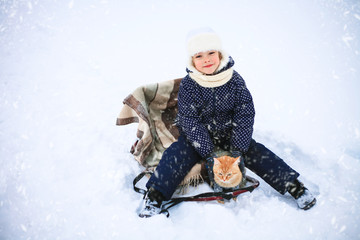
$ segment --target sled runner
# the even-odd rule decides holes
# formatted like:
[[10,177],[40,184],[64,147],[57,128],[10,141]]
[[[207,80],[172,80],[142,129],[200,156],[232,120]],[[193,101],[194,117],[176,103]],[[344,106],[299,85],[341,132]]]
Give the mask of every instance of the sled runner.
[[[182,202],[195,201],[199,202],[204,201],[212,201],[216,200],[221,202],[226,201],[237,198],[241,194],[247,192],[251,192],[259,186],[259,181],[249,176],[245,176],[245,182],[244,186],[238,189],[234,190],[225,190],[222,192],[207,192],[199,194],[192,196],[171,198],[170,200],[163,203],[161,213],[162,213],[169,217],[168,209]],[[137,187],[137,183],[146,175],[150,175],[153,174],[153,171],[145,170],[139,174],[133,181],[133,185],[134,191],[141,194],[145,196],[147,190]]]

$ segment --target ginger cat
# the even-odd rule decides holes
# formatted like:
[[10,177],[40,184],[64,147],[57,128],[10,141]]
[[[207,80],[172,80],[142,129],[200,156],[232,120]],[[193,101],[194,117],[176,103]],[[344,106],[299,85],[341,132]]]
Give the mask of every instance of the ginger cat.
[[236,158],[235,158],[228,156],[223,156],[218,158],[214,158],[214,164],[213,168],[214,176],[214,181],[220,186],[224,188],[232,188],[238,186],[241,182],[243,178],[242,173],[240,170],[239,165],[240,161],[240,157]]

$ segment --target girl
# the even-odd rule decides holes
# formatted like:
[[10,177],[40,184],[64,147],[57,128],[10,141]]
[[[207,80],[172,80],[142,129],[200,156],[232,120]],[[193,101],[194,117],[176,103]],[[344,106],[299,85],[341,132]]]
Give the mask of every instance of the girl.
[[139,217],[150,217],[160,212],[162,201],[170,199],[179,184],[194,165],[202,159],[206,159],[209,176],[215,191],[222,191],[221,187],[214,183],[212,170],[215,146],[231,152],[232,157],[241,157],[241,162],[249,169],[263,179],[282,195],[288,192],[292,195],[301,209],[309,209],[316,203],[316,199],[302,183],[297,180],[299,174],[281,159],[263,145],[252,139],[255,112],[252,97],[241,76],[233,69],[234,61],[222,48],[220,39],[215,32],[210,29],[199,29],[190,33],[187,44],[189,59],[186,76],[182,79],[178,95],[178,110],[177,123],[181,136],[164,153],[154,173],[146,184],[148,190],[139,213]]

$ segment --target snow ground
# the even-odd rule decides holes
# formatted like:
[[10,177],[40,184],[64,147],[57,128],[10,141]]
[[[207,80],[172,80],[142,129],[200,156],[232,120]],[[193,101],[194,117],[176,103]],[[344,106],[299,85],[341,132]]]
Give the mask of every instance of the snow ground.
[[[360,58],[360,5],[359,1],[289,1],[283,0],[271,1],[213,1],[105,1],[68,1],[8,0],[0,3],[0,239],[194,239],[244,238],[252,239],[360,239],[359,223],[360,115]],[[214,203],[184,203],[170,210],[171,217],[157,216],[150,219],[139,219],[135,212],[142,199],[132,188],[132,180],[141,169],[128,152],[135,138],[136,125],[121,127],[115,126],[115,120],[122,106],[122,100],[138,86],[185,76],[186,59],[184,42],[187,31],[195,27],[205,25],[213,27],[222,37],[227,50],[235,59],[235,68],[244,78],[254,98],[257,111],[254,138],[266,145],[302,174],[301,178],[311,191],[317,195],[318,203],[311,211],[300,211],[288,195],[282,196],[261,181],[260,187],[250,194],[242,194],[238,201],[221,205]]]

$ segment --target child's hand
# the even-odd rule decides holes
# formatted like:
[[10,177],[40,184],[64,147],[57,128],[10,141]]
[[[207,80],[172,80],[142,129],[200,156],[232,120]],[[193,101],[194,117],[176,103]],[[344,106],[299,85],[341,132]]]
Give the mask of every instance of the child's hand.
[[209,155],[205,157],[207,163],[212,163],[212,165],[214,160],[212,159],[217,158],[217,155],[215,153],[213,153],[209,154]]
[[231,156],[235,158],[239,157],[243,157],[243,153],[239,150],[236,149],[232,150],[231,151]]
[[217,158],[217,155],[214,153],[210,153],[206,158],[206,164],[205,164],[208,174],[210,182],[210,186],[214,189],[214,192],[221,192],[223,191],[222,187],[219,186],[214,180],[214,174],[213,170],[214,162],[214,158]]

